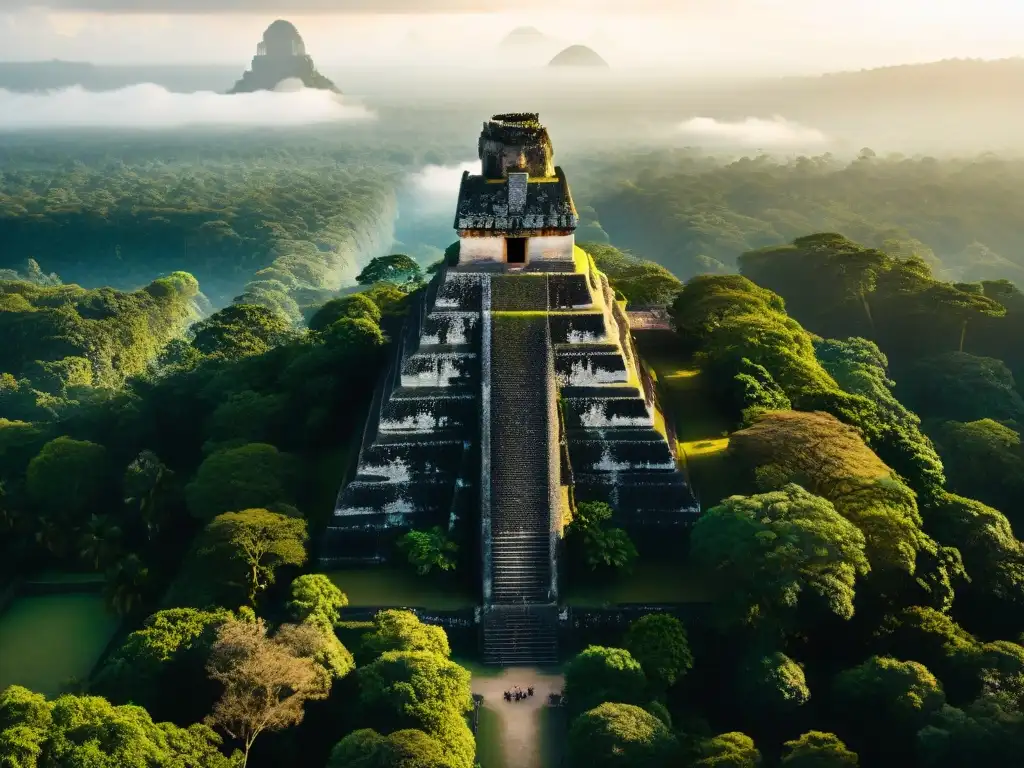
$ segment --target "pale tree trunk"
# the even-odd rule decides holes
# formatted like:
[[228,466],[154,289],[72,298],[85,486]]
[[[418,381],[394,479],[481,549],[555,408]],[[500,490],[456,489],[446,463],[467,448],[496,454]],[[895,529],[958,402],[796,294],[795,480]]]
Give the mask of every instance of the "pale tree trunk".
[[962,325],[959,344],[959,352],[963,353],[964,349],[967,327],[967,321],[965,320]]
[[864,310],[870,326],[873,332],[875,330],[875,326],[869,304],[865,293],[862,289],[859,293],[861,301]]

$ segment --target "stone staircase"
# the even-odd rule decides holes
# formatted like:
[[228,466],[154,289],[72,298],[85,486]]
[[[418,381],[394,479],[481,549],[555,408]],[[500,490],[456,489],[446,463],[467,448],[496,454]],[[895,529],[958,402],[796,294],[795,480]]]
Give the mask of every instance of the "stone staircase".
[[517,606],[493,605],[484,609],[484,663],[506,666],[529,665],[554,665],[558,663],[557,648],[558,616],[557,606]]
[[489,663],[514,664],[552,664],[557,658],[557,618],[555,576],[552,559],[554,499],[553,489],[557,483],[557,445],[550,437],[558,432],[553,420],[552,348],[546,315],[538,314],[497,314],[492,317],[490,438],[491,538],[490,600],[484,611],[484,657]]

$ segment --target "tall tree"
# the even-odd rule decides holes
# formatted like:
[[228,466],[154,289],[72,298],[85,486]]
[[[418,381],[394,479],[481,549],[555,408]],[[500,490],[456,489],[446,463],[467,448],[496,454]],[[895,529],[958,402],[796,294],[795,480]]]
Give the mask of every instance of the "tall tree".
[[837,513],[830,502],[792,484],[779,491],[747,497],[733,496],[710,510],[695,524],[691,541],[692,554],[697,564],[722,586],[722,596],[718,608],[720,619],[728,624],[744,623],[783,627],[791,623],[796,607],[808,598],[817,597],[833,613],[842,618],[853,616],[855,580],[868,572],[863,533]]
[[784,768],[858,768],[859,762],[857,754],[847,749],[844,743],[835,734],[816,731],[810,731],[801,735],[798,739],[785,742],[784,746],[786,750],[780,764]]
[[199,768],[230,768],[235,762],[219,752],[221,738],[205,725],[192,725],[184,729],[171,723],[154,723],[146,710],[138,706],[114,706],[104,698],[93,696],[64,695],[52,701],[19,686],[11,686],[0,693],[0,755],[6,768],[93,768],[142,768],[152,766],[183,766]]
[[589,646],[575,657],[565,669],[565,697],[571,713],[578,714],[596,707],[604,702],[616,702],[626,704],[644,704],[647,698],[647,683],[641,665],[627,650],[597,646]]
[[305,574],[293,580],[290,587],[291,598],[288,607],[293,616],[300,622],[313,620],[330,629],[340,620],[340,610],[348,605],[348,597],[325,574]]
[[628,704],[606,702],[580,715],[572,722],[568,737],[568,753],[573,765],[590,766],[597,768],[667,768],[678,752],[678,743],[669,728],[657,718],[639,707]]
[[674,684],[694,665],[685,628],[678,619],[668,614],[649,614],[631,623],[625,637],[625,647],[640,664],[646,676],[651,683],[659,688],[665,689]]
[[257,507],[267,507],[282,503],[289,504],[294,500],[293,489],[296,466],[293,457],[268,444],[252,443],[241,446],[218,451],[207,457],[200,466],[195,477],[185,489],[189,510],[199,519],[207,521],[222,513]]
[[450,654],[449,642],[443,628],[425,624],[412,612],[397,610],[384,610],[377,613],[373,620],[373,629],[362,637],[362,650],[372,658],[377,657],[388,651],[426,651],[447,658]]
[[246,585],[250,603],[254,603],[257,595],[275,581],[277,569],[287,565],[299,566],[305,563],[307,556],[305,546],[308,536],[305,520],[275,513],[262,509],[248,509],[240,512],[226,513],[218,516],[208,525],[203,535],[202,553],[225,564],[234,563],[241,567],[242,581]]
[[220,626],[207,667],[210,677],[224,686],[223,693],[207,720],[208,725],[219,728],[243,745],[243,768],[255,741],[263,732],[280,730],[300,723],[304,715],[304,706],[308,701],[325,698],[330,691],[330,678],[313,659],[301,656],[286,644],[267,637],[267,628],[261,619],[250,621],[230,620]]
[[399,284],[416,281],[421,277],[422,271],[416,261],[404,254],[391,254],[391,255],[373,258],[355,279],[361,285],[370,285],[380,282],[389,282]]

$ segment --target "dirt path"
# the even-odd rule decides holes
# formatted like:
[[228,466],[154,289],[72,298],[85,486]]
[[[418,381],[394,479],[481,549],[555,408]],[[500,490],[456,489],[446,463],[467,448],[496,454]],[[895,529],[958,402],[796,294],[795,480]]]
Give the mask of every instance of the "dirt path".
[[[504,768],[557,768],[557,765],[547,765],[553,745],[545,744],[551,726],[550,709],[547,705],[549,694],[562,692],[564,680],[561,675],[544,673],[536,668],[508,668],[493,676],[473,676],[472,681],[473,693],[484,696],[483,707],[495,714]],[[534,686],[534,696],[520,701],[506,702],[503,697],[504,691],[513,689],[516,685],[525,692],[529,686]],[[482,768],[503,768],[484,764]]]

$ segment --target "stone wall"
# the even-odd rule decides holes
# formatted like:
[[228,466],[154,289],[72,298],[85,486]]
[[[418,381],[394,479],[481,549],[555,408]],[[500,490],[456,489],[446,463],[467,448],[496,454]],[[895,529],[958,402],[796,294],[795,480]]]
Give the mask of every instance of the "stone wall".
[[505,259],[505,242],[503,237],[460,237],[459,264],[486,262],[503,263]]
[[559,260],[572,261],[575,241],[574,234],[530,237],[527,242],[527,261],[542,260]]

